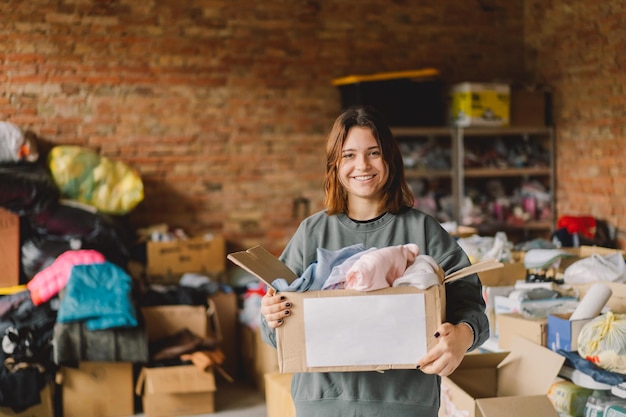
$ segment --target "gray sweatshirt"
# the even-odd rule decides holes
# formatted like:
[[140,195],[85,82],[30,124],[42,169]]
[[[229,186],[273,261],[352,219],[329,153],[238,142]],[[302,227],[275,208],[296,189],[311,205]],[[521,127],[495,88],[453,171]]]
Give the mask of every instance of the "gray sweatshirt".
[[[303,373],[294,375],[291,390],[297,417],[323,416],[328,417],[372,417],[376,416],[409,417],[437,417],[440,398],[440,376],[428,375],[416,370],[391,370],[383,372],[368,371],[363,372]],[[323,248],[334,251],[359,243],[368,248],[378,248],[413,243],[419,246],[421,254],[428,254],[439,263],[447,275],[471,264],[466,255],[455,241],[434,218],[416,209],[407,209],[396,215],[387,213],[372,222],[355,222],[343,214],[329,216],[324,212],[318,212],[303,221],[279,258],[299,276],[316,260],[317,248]],[[451,323],[466,322],[472,326],[475,336],[471,350],[485,342],[489,336],[489,328],[479,278],[474,274],[446,285],[446,321]],[[275,347],[275,331],[267,326],[266,320],[261,318],[261,331],[264,341]]]

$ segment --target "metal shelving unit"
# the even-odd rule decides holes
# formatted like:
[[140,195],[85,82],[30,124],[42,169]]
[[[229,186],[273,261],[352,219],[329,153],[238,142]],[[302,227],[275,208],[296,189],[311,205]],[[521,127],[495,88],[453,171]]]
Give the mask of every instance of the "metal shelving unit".
[[[499,223],[495,221],[490,224],[496,228],[507,231],[519,231],[525,233],[549,232],[554,230],[556,218],[555,213],[556,202],[555,197],[556,186],[555,169],[555,144],[553,128],[540,126],[516,127],[404,127],[393,128],[392,132],[399,142],[408,142],[416,140],[435,140],[450,148],[450,170],[406,169],[407,178],[434,178],[445,180],[449,178],[454,210],[453,217],[460,225],[462,220],[461,204],[466,195],[468,183],[484,180],[499,179],[512,182],[530,178],[540,179],[548,184],[550,195],[550,210],[552,214],[550,219],[531,219],[521,224]],[[529,141],[540,140],[549,154],[546,158],[550,161],[547,166],[497,167],[487,167],[465,168],[465,160],[467,149],[478,142],[488,143],[497,140],[506,141]]]

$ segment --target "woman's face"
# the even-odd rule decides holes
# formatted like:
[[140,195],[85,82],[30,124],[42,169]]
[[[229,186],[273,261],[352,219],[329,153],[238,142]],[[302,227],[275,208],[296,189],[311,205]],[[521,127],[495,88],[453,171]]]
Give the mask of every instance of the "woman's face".
[[375,138],[369,128],[356,126],[350,129],[342,149],[342,153],[338,169],[339,180],[350,198],[358,198],[379,201],[382,196],[382,191],[388,176],[388,170],[383,158],[382,151]]

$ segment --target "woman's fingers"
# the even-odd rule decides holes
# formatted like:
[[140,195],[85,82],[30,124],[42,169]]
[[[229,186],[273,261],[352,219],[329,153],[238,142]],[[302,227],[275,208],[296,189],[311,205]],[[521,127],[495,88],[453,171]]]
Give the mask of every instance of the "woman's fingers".
[[262,299],[261,306],[261,312],[265,318],[268,324],[272,328],[276,328],[283,324],[285,318],[291,314],[292,303],[288,301],[284,295],[280,294],[274,295],[273,289],[272,291],[267,293]]

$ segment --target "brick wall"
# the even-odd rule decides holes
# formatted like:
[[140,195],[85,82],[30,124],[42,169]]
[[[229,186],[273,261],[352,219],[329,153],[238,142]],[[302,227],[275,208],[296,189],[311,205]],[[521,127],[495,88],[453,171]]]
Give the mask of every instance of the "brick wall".
[[[626,230],[626,56],[624,52],[626,45],[626,32],[623,21],[626,16],[626,3],[619,1],[598,2],[590,0],[572,2],[564,0],[547,2],[539,0],[525,0],[525,33],[527,69],[538,78],[555,88],[555,121],[557,128],[557,210],[558,214],[589,215],[606,220],[619,229]],[[620,232],[618,236],[622,247],[626,247],[626,234]]]
[[[118,0],[97,1],[7,0],[0,3],[0,119],[12,122],[53,144],[77,144],[98,150],[103,155],[126,162],[138,170],[145,184],[145,199],[130,216],[134,226],[165,222],[194,232],[207,229],[224,234],[236,249],[260,243],[278,253],[297,226],[302,209],[294,216],[293,199],[308,198],[311,212],[321,208],[324,137],[340,108],[340,97],[330,80],[343,75],[433,67],[440,69],[447,82],[466,80],[520,79],[524,77],[523,6],[522,0],[440,1],[413,0],[309,1],[198,0],[141,2]],[[557,122],[572,126],[560,132],[561,141],[578,143],[592,139],[598,143],[611,143],[624,132],[606,123],[617,114],[621,87],[608,81],[620,65],[616,44],[607,45],[602,33],[595,33],[588,23],[579,32],[592,47],[568,50],[577,37],[546,29],[531,12],[530,26],[543,36],[529,36],[531,45],[538,45],[545,37],[547,50],[537,55],[536,70],[557,83],[560,113]],[[576,186],[559,181],[559,209],[584,211],[596,205],[600,215],[607,200],[577,201]],[[606,48],[613,48],[612,60],[605,61],[602,76],[593,76],[594,65],[579,63],[567,73],[556,69],[550,55],[557,52],[569,64],[579,56],[593,63]],[[615,155],[588,153],[583,145],[575,147],[594,160],[595,176],[617,178],[617,166],[603,166]],[[606,91],[612,95],[611,111],[600,106],[589,112],[573,101],[583,94],[590,104],[598,102]],[[598,90],[579,85],[575,95],[568,90],[575,80],[597,80]],[[563,4],[552,11],[560,25],[569,21]],[[562,163],[576,158],[560,148]],[[559,172],[565,179],[573,174],[560,165]],[[588,18],[582,10],[574,10],[579,21]],[[611,15],[598,6],[597,18]],[[587,170],[574,178],[590,178]],[[603,195],[589,183],[595,197]],[[616,15],[612,30],[620,29]],[[527,8],[534,13],[538,0]]]

